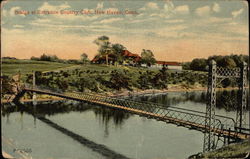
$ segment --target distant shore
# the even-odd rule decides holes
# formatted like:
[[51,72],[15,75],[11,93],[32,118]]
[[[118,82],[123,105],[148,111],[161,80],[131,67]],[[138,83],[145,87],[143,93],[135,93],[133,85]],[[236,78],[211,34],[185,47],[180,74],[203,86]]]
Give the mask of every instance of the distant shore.
[[[162,94],[170,92],[185,92],[202,91],[206,91],[207,89],[207,87],[202,87],[186,89],[187,88],[181,88],[175,87],[177,88],[164,89],[160,90],[156,89],[151,89],[135,91],[131,92],[132,91],[122,91],[114,93],[108,93],[108,95],[106,96],[113,97],[120,97],[133,96],[137,96],[149,94],[149,95]],[[217,91],[230,90],[235,90],[239,88],[235,87],[229,87],[227,88],[216,88]]]
[[[136,96],[147,95],[151,95],[162,94],[170,92],[185,92],[202,91],[206,91],[207,89],[207,87],[188,88],[184,88],[176,86],[168,89],[160,89],[162,90],[156,89],[137,90],[132,91],[124,90],[123,90],[112,92],[107,92],[99,93],[97,94],[109,97],[121,97]],[[51,96],[50,97],[46,96],[47,97],[39,97],[35,100],[39,102],[45,101],[62,100],[64,100],[63,98]],[[236,87],[229,87],[227,88],[216,88],[217,91],[228,90],[232,90],[239,89]],[[32,99],[22,99],[19,101],[26,102],[31,102],[34,100]],[[11,101],[3,100],[2,99],[1,103],[7,103]]]

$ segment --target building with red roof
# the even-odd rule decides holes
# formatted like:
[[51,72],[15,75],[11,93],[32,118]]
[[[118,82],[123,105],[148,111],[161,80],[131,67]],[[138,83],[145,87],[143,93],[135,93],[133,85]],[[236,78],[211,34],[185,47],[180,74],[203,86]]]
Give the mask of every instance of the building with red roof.
[[[140,64],[141,58],[138,54],[131,53],[131,52],[127,50],[123,50],[123,52],[121,54],[124,59],[123,64],[124,65],[138,66],[147,67],[147,65],[145,64]],[[170,61],[172,62],[166,61],[156,61],[156,63],[155,64],[151,66],[151,68],[155,68],[160,69],[163,67],[167,67],[169,69],[178,70],[182,70],[182,66],[181,63],[177,62]],[[94,57],[94,59],[90,62],[94,63],[98,63],[99,64],[104,63],[102,64],[106,63],[106,57],[104,56],[98,56],[98,55]],[[116,59],[115,55],[111,54],[108,57],[108,59],[109,63],[113,64],[115,63]]]
[[[123,64],[127,64],[132,65],[138,64],[141,58],[138,54],[131,53],[131,52],[127,50],[122,50],[124,51],[120,54],[123,56],[124,60]],[[106,61],[106,57],[104,56],[98,56],[98,55],[94,57],[91,61],[93,63],[99,63],[97,64],[105,63]],[[109,64],[110,63],[114,63],[116,57],[115,56],[115,55],[110,54],[108,57]]]
[[170,61],[166,62],[168,61],[156,61],[156,64],[155,64],[150,67],[154,68],[158,68],[161,69],[163,67],[167,67],[167,69],[176,70],[182,70],[182,66],[181,63],[177,62],[172,62],[174,61],[168,62]]

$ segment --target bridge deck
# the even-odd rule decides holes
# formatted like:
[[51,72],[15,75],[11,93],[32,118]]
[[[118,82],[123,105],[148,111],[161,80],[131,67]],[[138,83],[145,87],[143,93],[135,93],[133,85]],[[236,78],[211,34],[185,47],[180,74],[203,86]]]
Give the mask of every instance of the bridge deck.
[[[193,117],[197,118],[194,121],[190,120],[178,119],[178,117],[173,116],[169,115],[168,116],[169,112],[167,114],[161,113],[163,114],[159,113],[159,109],[156,114],[154,110],[153,112],[152,109],[145,109],[143,110],[132,107],[128,107],[123,105],[119,105],[119,103],[112,103],[105,101],[102,99],[98,97],[89,98],[76,94],[75,95],[69,94],[63,94],[46,91],[42,90],[25,88],[24,91],[34,92],[42,94],[46,94],[72,100],[83,101],[108,107],[113,108],[124,110],[137,114],[151,118],[157,119],[158,120],[176,124],[176,125],[181,126],[187,127],[191,129],[195,129],[204,132],[209,130],[210,128],[205,126],[202,122],[197,120],[204,120],[205,118],[198,115],[191,114],[193,116],[190,116],[190,113],[187,113],[190,117],[195,118]],[[233,138],[244,139],[250,138],[250,134],[241,133],[233,131],[231,131],[227,129],[215,128],[211,128],[211,129],[216,135],[229,137]]]

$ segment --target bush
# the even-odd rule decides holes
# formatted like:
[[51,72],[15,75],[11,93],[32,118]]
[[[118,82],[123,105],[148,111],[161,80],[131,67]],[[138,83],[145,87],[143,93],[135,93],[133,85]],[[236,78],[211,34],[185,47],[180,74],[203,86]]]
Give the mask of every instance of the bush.
[[120,90],[122,88],[132,89],[130,88],[131,84],[131,78],[123,73],[119,72],[115,70],[116,71],[112,71],[111,74],[110,80],[112,87],[118,90]]

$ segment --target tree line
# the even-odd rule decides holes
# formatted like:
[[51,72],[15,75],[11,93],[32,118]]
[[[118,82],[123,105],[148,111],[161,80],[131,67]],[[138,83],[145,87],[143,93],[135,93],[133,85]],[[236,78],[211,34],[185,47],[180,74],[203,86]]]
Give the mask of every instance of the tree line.
[[40,57],[35,57],[33,56],[30,58],[31,60],[42,61],[57,62],[61,63],[76,64],[86,64],[90,62],[89,58],[88,60],[88,55],[86,53],[82,53],[80,56],[80,59],[79,60],[75,59],[71,59],[65,60],[67,59],[61,59],[56,56],[57,55],[50,55],[43,53]]
[[223,56],[219,55],[216,55],[208,57],[207,59],[203,58],[196,58],[194,59],[190,62],[183,63],[183,69],[187,70],[202,71],[208,71],[209,64],[211,60],[214,60],[217,64],[217,66],[230,68],[237,67],[241,67],[244,61],[245,62],[249,64],[249,56],[245,55],[238,55],[232,54],[230,55]]

